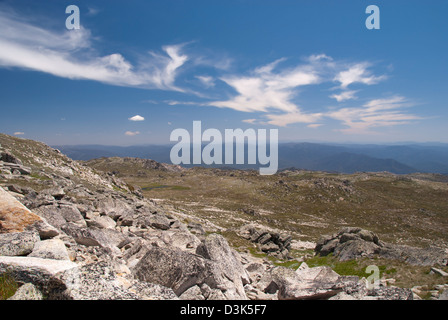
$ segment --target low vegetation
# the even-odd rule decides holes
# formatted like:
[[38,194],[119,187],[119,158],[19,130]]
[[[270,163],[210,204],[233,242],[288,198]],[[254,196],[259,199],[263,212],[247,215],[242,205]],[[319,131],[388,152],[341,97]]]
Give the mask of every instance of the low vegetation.
[[4,273],[6,274],[0,274],[0,300],[6,300],[14,295],[14,294],[17,290],[19,286],[18,284],[11,275]]

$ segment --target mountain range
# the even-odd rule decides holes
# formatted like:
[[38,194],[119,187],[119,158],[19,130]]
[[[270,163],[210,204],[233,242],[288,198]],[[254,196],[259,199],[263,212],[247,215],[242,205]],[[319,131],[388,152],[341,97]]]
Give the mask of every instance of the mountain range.
[[[398,174],[405,174],[419,172],[448,174],[448,144],[413,143],[397,145],[359,144],[342,144],[308,143],[304,142],[298,143],[279,143],[279,169],[291,168],[344,173],[365,172],[378,172],[385,171]],[[171,145],[146,145],[124,146],[96,145],[60,145],[53,147],[75,160],[89,160],[104,157],[133,157],[153,160],[165,163],[171,163],[170,158]],[[243,169],[258,168],[259,165],[249,165],[225,165],[225,167]],[[214,167],[224,167],[224,165],[214,165]],[[190,168],[193,165],[185,165]]]

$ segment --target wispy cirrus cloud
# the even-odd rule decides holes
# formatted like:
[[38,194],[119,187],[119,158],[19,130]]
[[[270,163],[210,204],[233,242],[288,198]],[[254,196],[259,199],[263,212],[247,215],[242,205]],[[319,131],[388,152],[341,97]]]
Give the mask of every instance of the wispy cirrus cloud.
[[15,67],[48,73],[60,77],[71,79],[91,80],[114,85],[178,91],[184,90],[174,85],[179,68],[189,59],[186,55],[181,53],[182,45],[163,46],[162,53],[149,52],[143,62],[134,65],[118,52],[103,56],[98,55],[93,47],[91,34],[89,30],[83,29],[58,32],[35,26],[30,22],[20,17],[9,10],[1,10],[0,15],[0,67]]
[[357,91],[355,90],[351,90],[347,91],[344,91],[339,94],[334,94],[329,97],[337,100],[337,102],[340,102],[353,99],[356,99],[356,95],[355,95]]
[[370,63],[359,63],[352,65],[346,70],[341,71],[334,77],[334,81],[339,82],[342,89],[346,89],[350,85],[354,83],[360,83],[364,84],[369,85],[375,84],[385,79],[387,77],[384,75],[378,76],[372,75],[368,68],[370,67]]
[[201,84],[207,88],[209,88],[215,86],[215,81],[213,77],[209,76],[195,76],[201,83]]
[[343,91],[341,93],[332,95],[329,97],[335,99],[339,102],[342,102],[348,100],[356,99],[357,98],[355,94],[359,90],[349,90],[348,87],[353,84],[358,83],[366,85],[371,85],[376,84],[388,78],[386,75],[382,75],[378,76],[372,74],[369,68],[372,64],[365,62],[357,63],[351,64],[347,66],[343,69],[338,72],[333,79],[334,82],[338,82],[341,84],[337,87]]
[[320,119],[324,115],[321,113],[304,113],[298,110],[297,111],[280,114],[269,114],[265,116],[270,120],[266,123],[273,125],[284,127],[290,124],[299,123],[312,123]]
[[234,89],[238,94],[229,100],[215,101],[210,102],[208,105],[223,108],[228,108],[245,112],[267,112],[270,110],[277,110],[289,113],[299,113],[299,107],[291,101],[296,93],[295,89],[302,86],[319,83],[320,78],[317,72],[308,66],[300,66],[276,72],[274,70],[280,62],[284,61],[284,59],[280,59],[266,65],[257,68],[248,76],[233,75],[233,76],[222,77],[221,80]]
[[[324,54],[310,56],[305,59],[306,63],[298,66],[277,71],[279,64],[287,59],[282,58],[271,63],[257,68],[249,75],[235,75],[220,78],[237,92],[235,96],[227,100],[209,102],[208,105],[223,108],[228,108],[244,112],[262,112],[267,120],[266,124],[284,127],[296,123],[305,123],[310,128],[318,128],[325,125],[320,121],[329,118],[340,121],[346,127],[339,131],[346,133],[372,133],[372,129],[378,127],[398,125],[407,123],[420,118],[414,115],[406,113],[403,108],[411,105],[404,97],[396,96],[386,99],[374,99],[360,107],[344,108],[328,111],[312,112],[302,107],[295,101],[301,87],[336,82],[341,84],[337,87],[343,91],[329,96],[339,102],[357,99],[356,93],[360,90],[349,90],[348,87],[353,84],[373,85],[387,79],[386,75],[375,75],[368,69],[372,66],[369,62],[355,63],[339,62]],[[255,123],[256,119],[250,119],[245,122]]]
[[371,130],[374,128],[407,124],[411,121],[422,119],[421,117],[411,114],[406,113],[402,110],[413,105],[402,96],[394,96],[386,99],[375,99],[371,100],[360,107],[344,108],[326,113],[325,116],[341,121],[345,128],[338,130],[344,133],[355,134],[364,134],[375,133]]

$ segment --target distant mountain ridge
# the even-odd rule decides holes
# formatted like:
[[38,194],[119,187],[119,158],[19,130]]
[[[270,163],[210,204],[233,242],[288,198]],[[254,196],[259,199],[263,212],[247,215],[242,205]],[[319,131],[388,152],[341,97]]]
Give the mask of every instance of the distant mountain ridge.
[[[375,172],[386,171],[398,174],[421,172],[448,174],[448,144],[417,144],[395,145],[360,144],[335,144],[313,143],[291,143],[279,143],[279,170],[289,168],[346,173],[363,172]],[[74,146],[52,146],[71,158],[77,160],[89,160],[104,157],[131,157],[154,160],[163,163],[171,163],[170,158],[171,145],[152,145],[130,146],[125,147],[119,146],[93,145],[76,145]],[[258,165],[215,165],[212,167],[227,167],[243,169],[258,168]]]

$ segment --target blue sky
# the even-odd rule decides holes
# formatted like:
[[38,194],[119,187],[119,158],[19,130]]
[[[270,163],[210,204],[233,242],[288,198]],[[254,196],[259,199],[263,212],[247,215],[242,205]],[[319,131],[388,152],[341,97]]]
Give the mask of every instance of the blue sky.
[[[177,128],[191,129],[193,120],[201,120],[203,129],[278,128],[280,141],[372,142],[425,141],[448,142],[448,106],[447,102],[448,42],[448,2],[440,0],[427,2],[410,0],[270,1],[257,0],[195,1],[113,1],[8,0],[0,2],[0,132],[56,144],[97,144],[124,145],[168,143],[171,131]],[[81,30],[67,30],[65,7],[72,4],[79,6]],[[368,30],[365,25],[367,6],[374,4],[380,8],[380,30]]]

